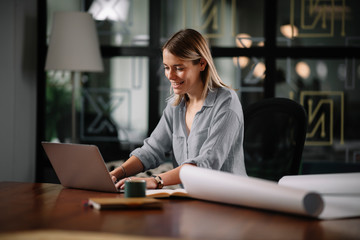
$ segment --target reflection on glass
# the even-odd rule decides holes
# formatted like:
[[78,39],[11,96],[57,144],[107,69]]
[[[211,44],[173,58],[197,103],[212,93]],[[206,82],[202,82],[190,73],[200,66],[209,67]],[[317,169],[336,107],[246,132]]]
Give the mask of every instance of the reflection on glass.
[[265,72],[266,68],[264,63],[262,62],[260,62],[254,67],[253,74],[256,78],[264,79],[265,77]]
[[162,41],[164,41],[171,35],[181,29],[188,28],[194,28],[200,32],[209,39],[210,46],[220,46],[235,47],[237,43],[236,36],[240,33],[246,33],[254,37],[259,37],[263,38],[263,10],[264,5],[263,1],[214,0],[212,1],[194,0],[163,0],[161,7],[162,14],[161,31]]
[[[360,34],[360,30],[357,26],[360,21],[360,1],[354,0],[339,0],[319,1],[297,0],[279,0],[277,3],[277,21],[278,37],[283,36],[292,39],[291,44],[293,46],[349,46],[348,42],[355,38],[358,38]],[[283,42],[278,42],[278,45],[283,45]]]
[[94,0],[88,10],[96,20],[99,37],[101,45],[122,46],[147,46],[149,41],[149,33],[148,31],[149,27],[148,23],[149,16],[148,11],[149,0],[115,0],[111,1],[103,0]]
[[236,89],[242,103],[244,107],[245,106],[250,105],[249,104],[261,99],[263,96],[263,80],[265,76],[265,66],[262,58],[235,57],[233,58],[218,58],[214,59],[215,64],[218,70],[220,76],[225,83]]
[[[148,72],[148,59],[144,57],[117,57],[109,59],[104,59],[104,65],[105,69],[103,73],[84,73],[81,82],[81,97],[77,99],[78,135],[80,136],[79,143],[94,144],[99,147],[106,161],[119,159],[121,154],[125,158],[127,158],[127,154],[137,146],[141,145],[148,132],[148,75],[143,73]],[[47,108],[46,123],[46,131],[47,141],[54,141],[67,142],[70,138],[70,113],[71,95],[69,76],[68,72],[48,72],[46,103]]]
[[281,31],[282,35],[289,39],[292,39],[298,36],[298,29],[295,25],[289,24],[285,24],[287,25],[282,25],[280,28],[280,33]]
[[71,0],[64,0],[60,1],[54,0],[47,0],[47,12],[48,17],[47,24],[48,28],[47,32],[49,37],[50,31],[49,26],[51,26],[52,22],[53,13],[57,11],[86,11],[92,14],[93,17],[96,21],[97,30],[99,37],[100,45],[121,46],[147,46],[149,42],[149,0],[95,0],[91,1]]
[[[144,74],[148,72],[148,59],[144,57],[115,57],[105,61],[107,65],[107,73],[103,74],[90,74],[86,84],[86,90],[99,94],[99,96],[94,96],[94,100],[90,101],[100,101],[104,110],[111,111],[106,113],[109,117],[110,115],[119,128],[125,129],[128,133],[129,137],[137,135],[142,137],[146,135],[148,130],[147,121],[148,110],[147,106],[148,98],[148,74]],[[108,98],[101,100],[99,97],[101,94],[105,94]],[[126,141],[129,139],[122,139],[119,137],[120,141]]]
[[307,79],[310,75],[310,69],[309,65],[305,62],[303,61],[301,61],[296,64],[295,69],[296,73],[303,79]]
[[250,48],[252,44],[252,40],[250,35],[246,33],[241,33],[236,35],[236,46],[240,48]]
[[303,105],[308,116],[308,125],[307,136],[303,156],[304,162],[315,162],[322,161],[355,163],[359,163],[360,141],[358,133],[360,132],[360,125],[358,120],[360,116],[359,106],[360,100],[359,89],[359,75],[350,73],[356,73],[356,70],[360,65],[359,59],[348,60],[308,59],[292,59],[290,64],[286,64],[286,61],[282,60],[277,61],[278,72],[289,73],[290,78],[280,81],[276,83],[276,97],[287,97],[293,99]]
[[128,0],[115,0],[111,1],[103,0],[94,0],[91,4],[90,8],[89,8],[88,12],[92,14],[95,20],[102,21],[108,20],[111,21],[119,21],[124,22],[128,20],[128,18],[130,7],[130,1]]
[[247,57],[233,57],[233,63],[235,66],[239,65],[243,70],[249,63],[250,59]]

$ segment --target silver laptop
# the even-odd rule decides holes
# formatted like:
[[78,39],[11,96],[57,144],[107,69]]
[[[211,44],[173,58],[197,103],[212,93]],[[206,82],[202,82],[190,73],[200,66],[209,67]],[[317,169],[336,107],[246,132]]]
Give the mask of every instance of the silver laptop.
[[115,186],[109,174],[108,170],[97,146],[91,145],[74,144],[56,143],[42,142],[43,147],[61,183],[64,187],[82,189],[109,192],[121,192]]

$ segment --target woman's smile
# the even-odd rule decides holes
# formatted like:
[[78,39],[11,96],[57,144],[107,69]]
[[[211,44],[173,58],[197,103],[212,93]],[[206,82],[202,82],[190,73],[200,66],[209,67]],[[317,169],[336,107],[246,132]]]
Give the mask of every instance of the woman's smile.
[[172,81],[171,81],[171,84],[174,89],[177,89],[181,87],[181,85],[185,82],[183,81],[178,82]]

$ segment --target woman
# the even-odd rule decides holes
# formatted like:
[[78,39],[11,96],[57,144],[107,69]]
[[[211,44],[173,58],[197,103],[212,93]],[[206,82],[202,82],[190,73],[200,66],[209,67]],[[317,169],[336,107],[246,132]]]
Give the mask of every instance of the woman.
[[165,185],[172,185],[181,183],[179,173],[182,166],[187,164],[229,172],[236,174],[246,175],[243,153],[243,117],[241,104],[235,91],[225,85],[217,74],[209,48],[206,41],[200,33],[191,29],[185,29],[174,34],[165,44],[162,50],[165,75],[170,80],[173,96],[168,103],[158,124],[149,138],[144,141],[144,145],[140,148],[136,149],[130,154],[130,158],[110,173],[114,181],[121,180],[115,184],[119,188],[124,188],[125,181],[128,177],[143,171],[157,167],[165,158],[165,153],[172,151],[174,158],[174,169],[154,177],[144,178],[147,188],[161,188]]

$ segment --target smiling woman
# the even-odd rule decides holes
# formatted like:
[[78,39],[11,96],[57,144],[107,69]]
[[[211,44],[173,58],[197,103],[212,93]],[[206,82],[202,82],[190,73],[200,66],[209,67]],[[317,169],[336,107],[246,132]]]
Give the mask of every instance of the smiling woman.
[[157,126],[149,138],[145,140],[143,146],[134,150],[128,160],[110,173],[114,181],[121,179],[116,186],[124,189],[124,183],[128,177],[143,171],[157,167],[165,160],[165,153],[172,152],[174,156],[173,163],[174,169],[150,178],[130,178],[134,179],[144,179],[147,183],[147,188],[160,188],[164,185],[180,184],[179,172],[181,167],[188,164],[200,167],[224,171],[242,175],[246,175],[243,153],[243,118],[242,107],[235,91],[223,83],[216,71],[210,51],[206,41],[200,33],[192,29],[184,29],[175,34],[163,45],[163,62],[165,75],[170,82],[173,95],[170,99]]
[[185,119],[187,134],[189,134],[191,129],[192,123],[196,113],[201,109],[204,102],[203,94],[204,86],[204,82],[201,78],[201,72],[206,68],[206,62],[204,58],[199,59],[199,61],[195,60],[196,61],[183,60],[169,52],[169,50],[165,48],[163,51],[163,60],[165,68],[165,74],[171,83],[171,87],[175,95],[182,96],[186,96],[187,100],[186,119]]

